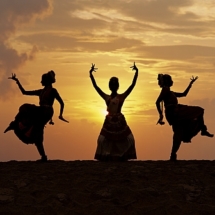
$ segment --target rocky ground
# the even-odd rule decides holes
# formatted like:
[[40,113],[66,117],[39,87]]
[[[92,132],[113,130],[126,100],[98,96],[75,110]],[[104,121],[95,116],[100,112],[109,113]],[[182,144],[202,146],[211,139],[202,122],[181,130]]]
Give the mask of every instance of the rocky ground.
[[184,214],[195,215],[206,215],[215,214],[215,161],[179,161],[175,163],[168,161],[146,161],[112,162],[108,163],[92,161],[64,161],[54,160],[46,163],[41,163],[32,161],[20,162],[15,161],[5,162],[0,162],[0,215],[62,215],[84,214],[91,215],[120,215],[124,214],[133,215],[161,215],[165,214],[172,215],[180,215]]

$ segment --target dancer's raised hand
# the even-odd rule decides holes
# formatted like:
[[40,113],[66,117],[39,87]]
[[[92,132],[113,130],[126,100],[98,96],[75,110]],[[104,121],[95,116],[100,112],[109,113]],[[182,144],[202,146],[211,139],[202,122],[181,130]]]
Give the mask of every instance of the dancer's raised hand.
[[138,71],[138,69],[135,64],[135,63],[134,61],[134,65],[129,68],[132,68],[132,70]]
[[8,77],[8,79],[11,79],[15,81],[19,81],[18,80],[15,73],[14,74],[13,72],[11,77]]
[[194,77],[193,75],[190,79],[190,81],[191,79],[190,84],[193,84],[198,78],[198,76]]
[[91,75],[92,73],[93,72],[97,72],[95,71],[99,68],[95,68],[95,64],[92,63],[92,64],[91,68],[89,72],[90,72]]

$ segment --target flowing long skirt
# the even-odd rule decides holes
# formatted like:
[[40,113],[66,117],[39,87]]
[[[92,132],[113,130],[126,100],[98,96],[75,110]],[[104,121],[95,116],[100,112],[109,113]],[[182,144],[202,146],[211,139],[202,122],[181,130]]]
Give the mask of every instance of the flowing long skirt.
[[172,128],[175,135],[177,132],[177,136],[180,136],[181,141],[189,143],[193,137],[197,135],[204,125],[203,118],[204,109],[200,107],[196,106],[191,106],[178,104],[178,105],[166,108],[165,112],[166,118],[169,123],[172,127]]
[[129,127],[126,122],[125,118],[123,114],[117,114],[113,115],[107,115],[106,117],[97,142],[97,147],[95,155],[95,159],[102,161],[125,161],[131,159],[137,159],[136,155],[135,142],[133,135]]
[[24,104],[20,106],[18,114],[15,117],[15,121],[11,122],[14,132],[19,139],[24,143],[27,144],[41,142],[43,141],[43,133],[45,125],[52,117],[53,115],[53,108],[50,106],[37,106],[33,104]]

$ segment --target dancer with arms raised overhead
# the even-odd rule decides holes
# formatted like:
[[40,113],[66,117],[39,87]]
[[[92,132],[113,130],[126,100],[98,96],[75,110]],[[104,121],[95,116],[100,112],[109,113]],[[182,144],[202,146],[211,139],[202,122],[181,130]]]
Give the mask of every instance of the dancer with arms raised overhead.
[[135,64],[131,67],[134,71],[135,69],[135,73],[132,83],[124,93],[120,94],[117,93],[119,86],[119,82],[117,77],[110,78],[109,83],[109,87],[111,94],[109,95],[103,92],[97,85],[93,75],[93,72],[97,70],[97,68],[95,68],[95,64],[93,64],[89,72],[92,83],[95,89],[100,96],[104,99],[107,106],[107,110],[108,114],[107,114],[97,142],[97,147],[95,155],[95,159],[102,161],[125,161],[131,159],[136,159],[135,141],[132,133],[126,121],[124,116],[121,112],[122,107],[124,102],[127,97],[131,92],[135,86],[138,75],[138,69]]

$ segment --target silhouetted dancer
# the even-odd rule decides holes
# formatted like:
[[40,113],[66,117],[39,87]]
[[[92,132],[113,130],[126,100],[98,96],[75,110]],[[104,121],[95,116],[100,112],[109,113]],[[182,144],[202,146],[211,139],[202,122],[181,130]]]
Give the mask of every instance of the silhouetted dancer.
[[182,93],[174,92],[169,89],[173,84],[171,76],[167,74],[158,74],[158,83],[162,89],[160,94],[156,102],[157,109],[160,115],[159,119],[157,123],[162,125],[164,124],[163,119],[163,102],[165,109],[165,115],[168,122],[172,127],[174,133],[173,136],[173,144],[171,153],[170,160],[175,161],[177,160],[177,152],[180,146],[182,141],[186,143],[191,142],[191,139],[195,136],[201,131],[201,135],[204,136],[213,137],[214,135],[209,133],[205,124],[204,123],[204,109],[200,107],[196,106],[191,106],[179,104],[178,103],[177,97],[185,97],[188,93],[192,85],[197,79],[199,77],[192,77],[190,82],[186,90]]
[[47,122],[53,125],[52,117],[54,112],[52,107],[55,99],[60,103],[60,112],[59,119],[64,120],[62,121],[69,122],[63,118],[64,103],[57,90],[51,86],[55,81],[55,75],[54,71],[50,71],[42,75],[41,85],[45,87],[42,89],[31,91],[26,91],[22,86],[18,79],[17,79],[15,74],[12,74],[12,77],[8,77],[16,82],[23,95],[39,96],[39,106],[32,104],[24,104],[20,106],[18,114],[15,116],[15,120],[11,122],[7,129],[3,132],[5,133],[10,130],[14,130],[14,132],[19,139],[26,144],[33,143],[36,145],[38,151],[41,156],[40,161],[45,162],[47,161],[47,157],[44,150],[43,143],[43,134],[44,128]]
[[129,88],[122,94],[118,94],[117,91],[119,87],[119,82],[117,77],[110,78],[109,84],[109,88],[111,91],[110,95],[104,93],[97,85],[93,75],[93,71],[96,71],[95,64],[93,64],[89,72],[92,83],[94,87],[97,92],[105,101],[107,106],[107,110],[108,114],[106,116],[104,123],[97,141],[97,147],[95,155],[95,159],[102,161],[125,161],[131,159],[136,159],[135,141],[132,133],[129,127],[126,122],[124,115],[121,113],[121,109],[126,98],[131,92],[135,86],[138,75],[138,69],[135,64],[131,68],[136,71],[134,76],[133,81]]

